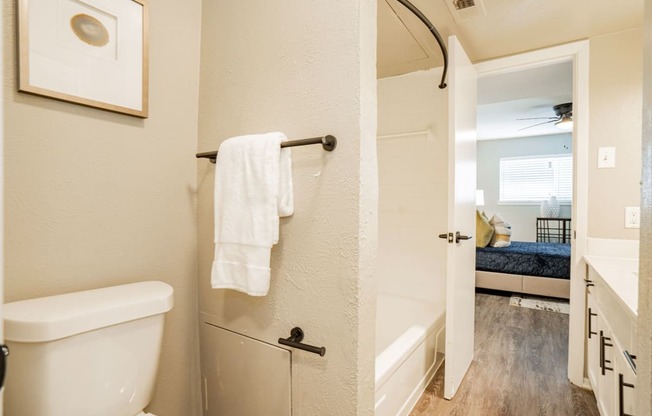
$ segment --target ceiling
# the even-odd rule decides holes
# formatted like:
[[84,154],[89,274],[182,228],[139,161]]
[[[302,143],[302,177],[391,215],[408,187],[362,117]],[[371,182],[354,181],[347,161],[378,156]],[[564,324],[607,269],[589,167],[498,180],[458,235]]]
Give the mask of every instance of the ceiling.
[[572,102],[572,61],[566,62],[478,79],[477,135],[479,140],[537,136],[565,133],[552,123],[531,127],[536,124],[549,121],[545,119],[535,120],[518,120],[524,118],[555,117],[552,106],[563,103]]
[[[643,0],[473,0],[475,6],[460,12],[453,7],[454,0],[410,0],[433,23],[444,39],[456,34],[472,62],[477,62],[643,26]],[[559,133],[555,126],[544,126],[518,131],[530,122],[515,120],[517,118],[554,116],[553,105],[572,101],[572,70],[570,62],[548,67],[531,69],[520,73],[483,79],[479,83],[478,133],[480,139],[514,137]],[[424,24],[396,0],[378,0],[378,32],[377,73],[380,78],[441,66],[443,62],[438,45]]]

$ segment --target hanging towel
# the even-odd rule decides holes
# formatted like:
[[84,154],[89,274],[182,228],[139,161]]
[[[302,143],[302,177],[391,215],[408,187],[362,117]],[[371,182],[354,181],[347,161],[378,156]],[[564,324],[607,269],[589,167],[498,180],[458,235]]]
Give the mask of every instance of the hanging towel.
[[221,144],[217,156],[215,186],[215,255],[212,268],[211,283],[213,288],[225,288],[237,290],[253,296],[263,296],[268,293],[270,281],[270,258],[272,245],[277,243],[279,238],[279,216],[289,216],[293,214],[293,195],[290,148],[281,149],[280,144],[287,139],[284,134],[276,132],[264,134],[241,136],[228,139]]

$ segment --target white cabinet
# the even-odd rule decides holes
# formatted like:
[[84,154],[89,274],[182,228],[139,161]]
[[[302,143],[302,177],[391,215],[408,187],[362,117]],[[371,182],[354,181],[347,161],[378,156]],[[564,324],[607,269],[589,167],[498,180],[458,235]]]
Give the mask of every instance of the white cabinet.
[[635,354],[632,356],[636,340],[636,317],[617,294],[593,267],[589,267],[587,283],[587,332],[586,336],[587,346],[587,369],[589,381],[593,388],[597,401],[599,411],[602,416],[619,416],[634,415],[636,374],[635,373]]
[[618,354],[615,358],[614,373],[616,376],[616,396],[615,398],[616,410],[615,414],[620,416],[633,415],[635,414],[636,399],[635,395],[636,391],[635,388],[636,379],[635,366],[635,360],[627,357],[628,351],[624,350],[622,354]]

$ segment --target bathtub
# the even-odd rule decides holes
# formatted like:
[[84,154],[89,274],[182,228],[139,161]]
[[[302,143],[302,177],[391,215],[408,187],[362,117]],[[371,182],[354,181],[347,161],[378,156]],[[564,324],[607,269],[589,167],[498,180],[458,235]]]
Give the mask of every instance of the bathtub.
[[401,296],[379,293],[377,301],[376,335],[375,386],[375,416],[408,415],[411,410],[443,361],[445,341],[444,337],[445,315],[444,305]]

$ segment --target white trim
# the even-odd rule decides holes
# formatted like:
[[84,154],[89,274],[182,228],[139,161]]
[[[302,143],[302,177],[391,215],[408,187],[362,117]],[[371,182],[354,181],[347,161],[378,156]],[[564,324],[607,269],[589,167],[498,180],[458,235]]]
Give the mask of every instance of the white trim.
[[479,78],[569,61],[573,61],[573,109],[575,125],[573,132],[573,148],[574,190],[572,216],[572,222],[576,237],[572,242],[571,257],[571,309],[569,323],[569,342],[568,375],[571,382],[579,386],[584,386],[584,366],[585,352],[584,345],[585,323],[585,290],[583,279],[586,272],[582,258],[587,252],[588,175],[589,131],[588,129],[589,111],[589,41],[585,40],[479,63],[475,65]]
[[399,133],[393,134],[379,135],[378,134],[377,139],[386,139],[397,138],[415,136],[420,136],[425,135],[429,136],[432,134],[431,130],[421,130],[423,131],[418,131]]
[[475,65],[479,78],[482,78],[493,75],[514,72],[573,60],[581,48],[586,47],[588,52],[588,40],[585,40],[537,50],[520,54],[477,63]]
[[[0,321],[2,321],[3,315],[2,306],[4,302],[4,283],[5,279],[4,268],[4,237],[5,233],[4,218],[4,175],[4,118],[4,114],[6,94],[4,88],[0,93]],[[4,54],[6,47],[0,43],[0,78],[4,79],[3,75],[5,59]],[[0,392],[0,416],[3,415],[3,400],[4,388]],[[4,344],[4,327],[0,324],[0,344]],[[0,7],[0,22],[7,15]]]

